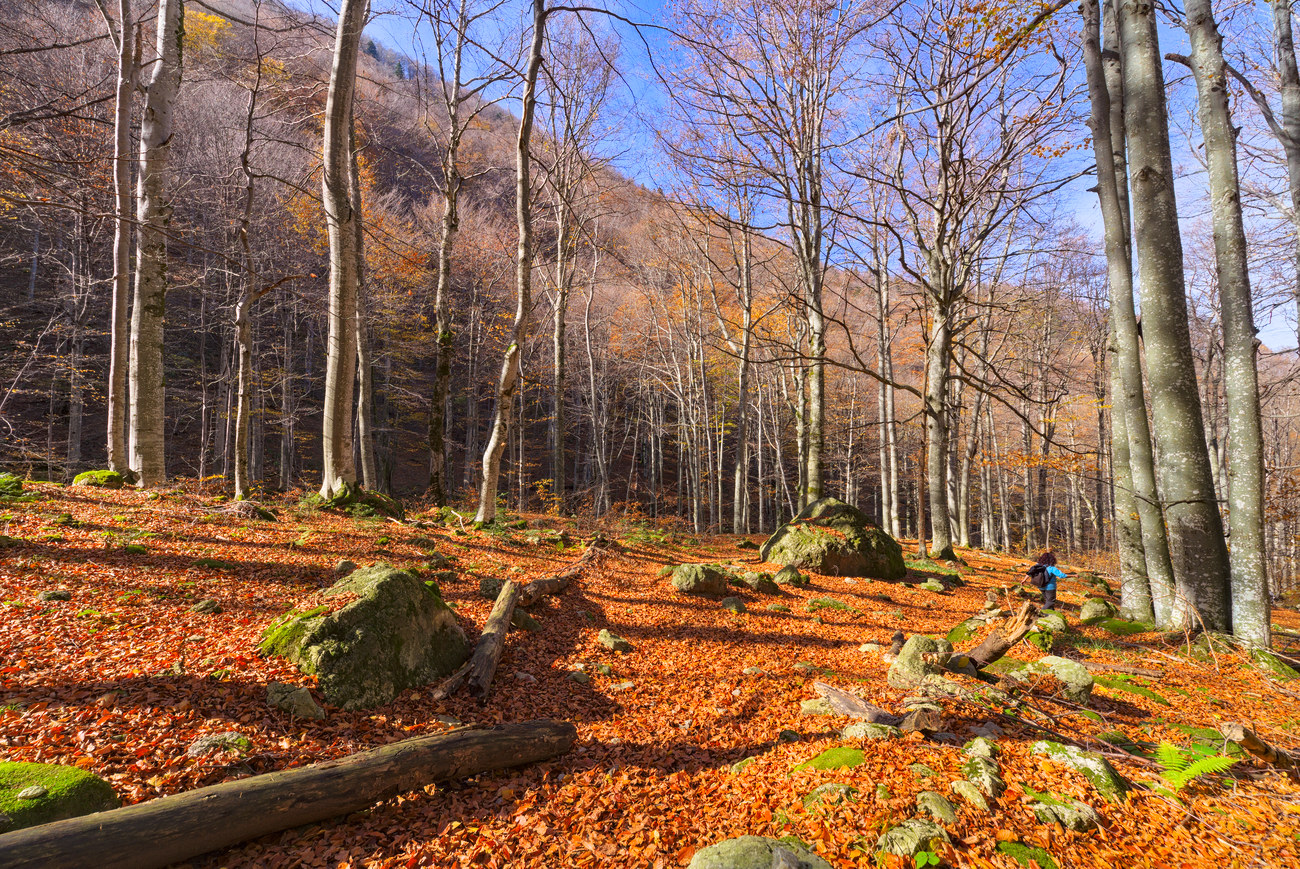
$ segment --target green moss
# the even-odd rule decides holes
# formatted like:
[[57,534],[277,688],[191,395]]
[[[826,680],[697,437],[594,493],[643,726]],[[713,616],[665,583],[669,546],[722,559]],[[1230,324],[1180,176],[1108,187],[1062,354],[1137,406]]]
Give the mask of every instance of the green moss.
[[1147,623],[1130,621],[1119,619],[1105,619],[1097,622],[1096,626],[1118,636],[1128,636],[1155,630],[1154,626]]
[[[93,774],[73,766],[11,762],[0,762],[0,816],[7,817],[9,822],[0,821],[0,832],[28,827],[119,807],[120,802],[110,785]],[[33,786],[42,786],[48,793],[36,799],[18,799],[18,794]]]
[[73,481],[73,486],[87,486],[117,489],[123,488],[126,484],[126,479],[122,474],[109,470],[93,470],[77,474]]
[[946,636],[947,641],[954,645],[966,642],[972,638],[984,624],[982,621],[975,619],[969,619],[960,623],[950,630]]
[[139,555],[147,554],[147,547],[142,544],[136,543],[129,543],[122,546],[122,551],[128,554]]
[[847,612],[858,613],[856,609],[838,600],[830,598],[812,598],[807,603],[807,608],[810,612],[814,612],[824,609],[830,609]]
[[1058,865],[1053,858],[1050,853],[1041,848],[1029,846],[1015,842],[998,842],[997,850],[1011,858],[1026,869],[1031,869],[1036,862],[1038,869],[1058,869]]
[[231,570],[235,569],[236,565],[220,559],[206,557],[198,559],[193,562],[193,567],[221,570]]
[[302,640],[310,628],[330,609],[326,606],[322,605],[311,609],[300,611],[291,611],[283,615],[264,631],[257,650],[265,655],[277,654],[291,658],[297,654]]
[[0,473],[0,496],[7,497],[16,497],[22,495],[23,483],[22,479],[11,473]]
[[841,746],[832,748],[793,768],[797,770],[809,769],[828,770],[857,767],[866,761],[863,750]]
[[1121,677],[1110,677],[1094,675],[1093,679],[1094,683],[1112,691],[1122,692],[1143,697],[1164,706],[1170,706],[1171,702],[1149,688],[1135,684]]
[[1270,676],[1286,681],[1300,678],[1300,673],[1269,651],[1264,649],[1256,649],[1251,652],[1252,660]]

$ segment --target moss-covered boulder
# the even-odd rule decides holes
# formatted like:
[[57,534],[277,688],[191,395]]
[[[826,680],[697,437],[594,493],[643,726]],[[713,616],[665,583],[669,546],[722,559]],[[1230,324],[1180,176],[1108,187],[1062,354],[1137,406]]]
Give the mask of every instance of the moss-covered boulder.
[[1058,612],[1051,610],[1045,610],[1036,621],[1034,627],[1037,632],[1054,633],[1064,633],[1068,628],[1068,624],[1063,616]]
[[899,856],[913,860],[923,852],[936,853],[942,850],[944,845],[949,844],[950,840],[946,832],[932,821],[914,818],[907,820],[885,832],[878,840],[875,849],[879,853]]
[[769,574],[757,572],[746,572],[741,576],[741,580],[746,587],[758,593],[773,595],[781,593],[781,589]]
[[927,681],[927,677],[938,676],[952,656],[952,645],[946,640],[917,634],[909,638],[888,670],[887,677],[888,684],[896,689],[907,690],[915,687]]
[[11,473],[5,473],[0,473],[0,497],[17,497],[22,494],[23,484],[23,479]]
[[1094,678],[1084,666],[1076,661],[1056,656],[1047,656],[1028,665],[1020,672],[1026,675],[1051,675],[1063,684],[1065,698],[1073,702],[1086,705],[1089,701],[1094,685]]
[[771,869],[775,866],[803,869],[831,869],[831,865],[800,842],[791,838],[777,839],[754,836],[743,836],[706,847],[696,852],[687,869]]
[[715,596],[723,595],[727,592],[731,578],[731,573],[718,565],[714,564],[684,564],[676,566],[672,573],[672,585],[680,592],[687,594]]
[[1099,598],[1090,598],[1083,603],[1080,610],[1080,622],[1085,625],[1092,625],[1117,616],[1117,610],[1109,601]]
[[785,585],[790,585],[797,588],[805,587],[809,584],[809,580],[808,576],[800,572],[797,567],[791,565],[787,565],[778,570],[774,577],[774,581],[778,586]]
[[1124,800],[1129,789],[1129,783],[1115,769],[1106,758],[1079,748],[1050,741],[1038,741],[1031,746],[1032,754],[1042,755],[1074,769],[1083,775],[1104,798],[1112,802],[1120,802]]
[[809,505],[787,524],[782,526],[763,544],[760,553],[764,560],[812,570],[821,574],[843,576],[861,576],[892,580],[903,578],[907,574],[900,545],[882,529],[870,522],[862,512],[839,499],[823,498]]
[[75,475],[73,482],[73,486],[97,487],[115,489],[123,488],[127,483],[125,476],[117,472],[109,470],[91,470]]
[[120,801],[108,782],[75,766],[16,762],[0,762],[0,833],[107,810],[119,807]]
[[408,573],[380,564],[353,572],[325,592],[326,605],[306,611],[288,613],[268,628],[258,649],[265,654],[280,654],[297,664],[302,672],[317,675],[320,694],[330,703],[346,709],[363,709],[389,702],[403,690],[429,683],[454,671],[468,658],[469,646],[454,614],[437,591]]

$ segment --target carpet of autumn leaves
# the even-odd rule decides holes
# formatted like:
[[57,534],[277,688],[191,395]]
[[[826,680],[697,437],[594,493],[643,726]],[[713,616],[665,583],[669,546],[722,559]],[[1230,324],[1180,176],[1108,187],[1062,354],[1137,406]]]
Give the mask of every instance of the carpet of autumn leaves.
[[[0,551],[0,752],[8,760],[77,764],[108,779],[127,803],[312,762],[455,726],[558,717],[575,722],[580,739],[572,753],[536,766],[433,786],[334,821],[290,830],[192,861],[194,866],[566,866],[667,867],[684,865],[697,848],[739,834],[798,836],[838,867],[875,866],[872,848],[882,829],[913,814],[916,794],[960,779],[961,745],[980,724],[997,724],[1007,791],[986,816],[960,806],[947,859],[953,866],[1017,866],[997,845],[1008,840],[1045,848],[1061,866],[1300,866],[1300,787],[1251,759],[1218,782],[1192,784],[1180,805],[1141,787],[1123,805],[1104,802],[1079,775],[1028,751],[1033,741],[1052,734],[961,701],[948,704],[949,742],[920,736],[866,744],[867,763],[845,771],[792,770],[835,744],[846,719],[799,715],[816,679],[853,691],[880,707],[899,709],[904,695],[885,684],[886,662],[862,643],[888,644],[894,630],[940,634],[980,609],[987,589],[1014,582],[1025,562],[965,551],[964,586],[939,594],[897,583],[818,576],[779,599],[791,612],[767,611],[774,599],[739,590],[750,610],[734,615],[711,600],[677,595],[659,568],[688,560],[757,564],[755,550],[736,548],[741,539],[604,529],[620,537],[620,549],[591,567],[562,595],[533,607],[541,633],[511,633],[491,697],[483,707],[464,696],[434,703],[426,691],[407,691],[389,706],[363,713],[332,709],[324,722],[296,720],[266,704],[267,682],[312,683],[281,659],[261,659],[254,650],[261,631],[288,607],[331,583],[338,560],[420,567],[433,549],[451,558],[458,578],[441,587],[473,639],[492,605],[477,593],[483,576],[529,579],[553,573],[581,551],[528,543],[528,537],[294,511],[286,501],[274,523],[223,516],[196,485],[150,494],[29,484],[39,501],[0,505],[0,532],[17,541]],[[1163,671],[1149,686],[1172,703],[1097,687],[1092,708],[1105,719],[1097,723],[1047,696],[1034,696],[1039,726],[1094,749],[1089,736],[1118,729],[1138,740],[1186,742],[1178,726],[1242,721],[1284,748],[1300,745],[1300,690],[1268,679],[1237,654],[1197,663],[1153,634],[1117,639],[1083,627],[1058,655]],[[1102,829],[1078,834],[1036,822],[1024,787],[1085,800],[1103,817]],[[247,735],[253,749],[188,757],[185,748],[199,736],[231,730]],[[826,781],[847,783],[861,792],[855,801],[804,807],[802,797]],[[1139,758],[1114,758],[1119,770],[1141,783],[1159,771]],[[615,654],[594,643],[606,626],[635,645],[633,653]],[[566,529],[575,541],[594,530],[553,518],[533,517],[533,525]],[[583,685],[567,676],[580,662],[612,667]],[[1076,615],[1082,589],[1066,582],[1061,608]],[[212,616],[190,611],[194,602],[211,596],[224,610]],[[40,602],[36,595],[52,588],[70,592],[69,602]],[[849,607],[808,610],[807,601],[826,596]],[[1278,610],[1274,620],[1295,631],[1300,617]],[[800,733],[798,742],[777,740],[786,728]],[[226,562],[222,567],[195,567],[203,557]],[[1042,653],[1022,646],[1012,654],[1031,659]],[[938,780],[914,772],[915,763],[929,766]],[[734,775],[732,763],[757,758]]]

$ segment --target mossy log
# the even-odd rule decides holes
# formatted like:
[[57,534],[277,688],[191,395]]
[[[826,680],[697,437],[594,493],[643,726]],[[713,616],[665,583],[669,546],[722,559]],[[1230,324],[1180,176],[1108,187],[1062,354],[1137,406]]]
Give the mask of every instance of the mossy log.
[[402,741],[338,759],[299,768],[249,777],[121,808],[24,829],[0,836],[0,863],[8,869],[32,869],[56,866],[65,869],[146,869],[161,867],[267,834],[363,810],[376,803],[440,780],[463,778],[484,772],[540,762],[569,751],[576,738],[576,728],[566,721],[542,720],[473,730],[465,729]]
[[598,536],[589,542],[585,551],[578,559],[553,575],[536,579],[526,584],[520,594],[518,604],[524,607],[533,606],[542,596],[560,594],[589,565],[608,551],[608,542],[602,537]]
[[464,683],[480,701],[486,699],[502,654],[504,643],[521,591],[520,587],[513,581],[507,580],[503,584],[474,651],[469,660],[435,689],[433,696],[436,701],[454,694]]

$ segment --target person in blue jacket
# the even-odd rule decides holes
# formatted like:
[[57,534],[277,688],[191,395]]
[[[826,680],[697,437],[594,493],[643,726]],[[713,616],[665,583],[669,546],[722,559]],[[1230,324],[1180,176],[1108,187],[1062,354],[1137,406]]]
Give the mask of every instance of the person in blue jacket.
[[1056,556],[1050,550],[1040,555],[1036,562],[1027,573],[1031,582],[1042,590],[1044,595],[1043,609],[1054,609],[1056,600],[1057,581],[1068,576],[1056,566],[1057,562]]

